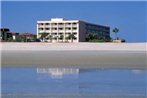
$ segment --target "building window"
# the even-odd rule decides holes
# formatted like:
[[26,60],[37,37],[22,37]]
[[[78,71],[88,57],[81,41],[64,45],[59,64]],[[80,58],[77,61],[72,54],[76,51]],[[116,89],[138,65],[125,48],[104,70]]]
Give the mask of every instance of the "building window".
[[52,28],[52,30],[57,30],[57,28]]
[[42,23],[38,23],[38,25],[43,26],[41,25],[45,25]]
[[57,35],[57,33],[52,33],[53,35]]
[[71,32],[66,32],[66,36],[67,35],[71,34]]
[[66,23],[66,25],[71,25],[71,23]]
[[39,30],[43,30],[43,28],[38,28]]
[[59,25],[63,25],[63,23],[59,23]]
[[59,33],[61,35],[64,33]]
[[69,25],[71,25],[71,23],[66,23]]
[[77,35],[77,32],[73,32],[74,35]]
[[67,30],[71,30],[71,28],[69,27],[67,28],[65,29]]
[[77,23],[73,23],[73,25],[77,25]]
[[78,38],[76,37],[72,38],[75,40]]
[[45,28],[45,30],[50,30],[50,28]]
[[51,25],[49,23],[45,23],[45,25]]
[[77,28],[75,27],[73,27],[73,30],[77,30]]
[[63,28],[59,28],[59,30],[63,30]]
[[52,23],[52,25],[57,25],[57,23]]

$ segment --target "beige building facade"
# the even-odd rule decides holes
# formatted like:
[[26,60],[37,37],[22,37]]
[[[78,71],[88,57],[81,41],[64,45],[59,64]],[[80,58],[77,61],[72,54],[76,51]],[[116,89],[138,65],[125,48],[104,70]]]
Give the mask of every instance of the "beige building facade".
[[41,40],[41,41],[52,42],[85,42],[86,40],[86,35],[90,33],[96,33],[99,37],[106,38],[110,38],[110,28],[107,26],[105,26],[93,24],[86,22],[78,20],[66,20],[62,18],[52,18],[51,20],[45,21],[37,21],[37,38]]

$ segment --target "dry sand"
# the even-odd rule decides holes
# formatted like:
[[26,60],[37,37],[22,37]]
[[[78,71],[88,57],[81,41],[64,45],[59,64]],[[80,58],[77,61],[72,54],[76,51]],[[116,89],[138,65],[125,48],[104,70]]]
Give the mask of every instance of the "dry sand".
[[13,66],[22,67],[62,67],[60,66],[68,67],[72,67],[93,68],[138,68],[145,69],[146,67],[146,43],[95,43],[46,43],[2,43],[1,46],[2,46],[1,51],[1,63],[2,67],[9,67]]
[[146,51],[146,49],[147,43],[40,43],[42,42],[36,43],[16,43],[10,42],[12,43],[1,43],[2,49],[3,50],[34,50],[32,51],[36,50],[40,50],[38,51],[42,50],[45,51],[43,50],[50,51],[48,50],[56,51],[60,51],[64,50],[62,51],[68,50],[66,51],[71,51],[76,50],[74,51],[82,50],[86,50],[90,51],[90,50],[94,51],[92,50],[101,51]]

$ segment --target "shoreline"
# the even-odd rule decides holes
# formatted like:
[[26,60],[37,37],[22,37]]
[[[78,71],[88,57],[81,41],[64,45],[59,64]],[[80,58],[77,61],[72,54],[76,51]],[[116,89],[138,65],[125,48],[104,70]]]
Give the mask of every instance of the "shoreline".
[[67,67],[88,68],[108,68],[129,69],[147,69],[146,58],[147,51],[146,50],[146,43],[138,43],[140,44],[132,43],[134,44],[127,43],[123,44],[119,43],[112,43],[114,44],[106,43],[77,43],[52,43],[54,44],[48,43],[2,43],[1,54],[1,67]]

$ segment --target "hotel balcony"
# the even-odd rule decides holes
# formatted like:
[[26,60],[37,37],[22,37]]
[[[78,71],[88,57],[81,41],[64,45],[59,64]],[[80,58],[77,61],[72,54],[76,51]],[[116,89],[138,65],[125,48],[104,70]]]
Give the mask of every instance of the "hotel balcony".
[[38,25],[39,28],[44,28],[46,26],[44,25]]
[[64,30],[59,30],[59,32],[64,32]]
[[77,27],[78,25],[77,24],[73,24],[72,27]]
[[73,25],[69,24],[65,24],[65,27],[71,27]]
[[51,25],[51,27],[58,27],[58,25]]
[[72,30],[72,32],[77,32],[79,30]]
[[52,30],[53,33],[58,32],[58,30]]
[[45,25],[45,27],[50,28],[50,25]]
[[58,25],[58,27],[64,27],[64,25]]
[[65,32],[72,32],[72,30],[65,30]]
[[45,32],[49,33],[51,31],[49,30],[45,30]]
[[44,33],[46,31],[44,30],[39,30],[38,32],[40,33]]

